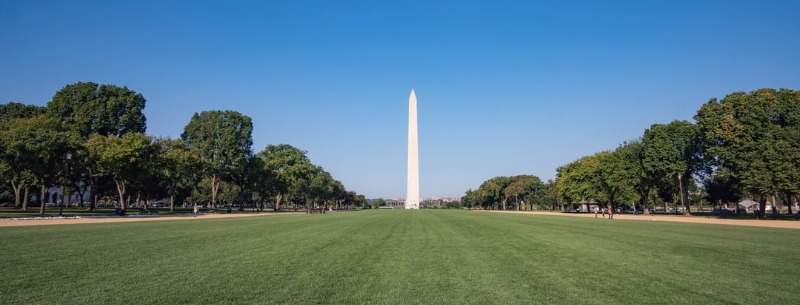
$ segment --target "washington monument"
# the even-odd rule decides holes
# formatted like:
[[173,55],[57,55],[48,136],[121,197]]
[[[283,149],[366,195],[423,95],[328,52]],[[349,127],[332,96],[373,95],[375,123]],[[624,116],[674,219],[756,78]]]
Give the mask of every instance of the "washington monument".
[[412,89],[409,99],[409,112],[408,135],[408,158],[407,181],[407,193],[405,203],[405,209],[419,209],[420,198],[419,195],[419,170],[418,147],[417,116],[417,100],[414,90]]

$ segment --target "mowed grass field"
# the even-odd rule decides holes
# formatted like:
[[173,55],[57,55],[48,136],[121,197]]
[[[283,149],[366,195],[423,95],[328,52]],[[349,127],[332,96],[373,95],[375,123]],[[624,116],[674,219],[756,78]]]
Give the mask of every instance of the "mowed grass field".
[[797,304],[800,300],[800,230],[641,221],[629,221],[568,217],[489,213],[452,210],[384,210],[313,215],[285,215],[222,219],[0,228],[0,304],[455,304]]

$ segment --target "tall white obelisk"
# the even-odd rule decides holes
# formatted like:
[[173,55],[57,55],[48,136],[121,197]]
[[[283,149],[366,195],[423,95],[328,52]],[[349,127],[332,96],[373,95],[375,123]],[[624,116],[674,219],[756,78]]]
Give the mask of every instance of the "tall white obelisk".
[[407,181],[407,194],[405,202],[405,209],[418,209],[420,201],[419,194],[419,170],[418,147],[417,113],[417,100],[414,90],[412,89],[409,99],[408,144],[408,158]]

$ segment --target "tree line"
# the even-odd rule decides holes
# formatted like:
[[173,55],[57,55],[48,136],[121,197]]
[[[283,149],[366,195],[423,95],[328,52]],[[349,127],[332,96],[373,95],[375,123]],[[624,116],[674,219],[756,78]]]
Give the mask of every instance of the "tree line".
[[143,95],[125,87],[87,82],[65,85],[44,107],[12,102],[0,105],[0,178],[3,183],[0,192],[7,190],[14,194],[15,206],[27,211],[31,191],[40,193],[40,213],[44,213],[46,190],[52,186],[62,186],[67,199],[74,193],[81,199],[90,188],[96,196],[85,207],[95,209],[98,197],[116,201],[123,211],[130,205],[144,206],[150,201],[167,198],[170,210],[174,210],[176,201],[192,205],[207,204],[211,208],[227,205],[249,206],[259,210],[270,206],[275,212],[288,205],[311,207],[340,208],[366,205],[365,197],[349,190],[320,166],[313,164],[307,156],[307,152],[287,144],[270,145],[255,154],[252,150],[252,118],[235,111],[217,110],[194,113],[179,139],[161,138],[146,135],[146,118],[143,112],[146,101]]
[[[765,88],[749,92],[734,92],[720,100],[713,98],[701,106],[694,117],[694,122],[676,120],[666,124],[654,124],[638,138],[623,142],[617,148],[582,157],[558,168],[555,180],[541,186],[523,187],[529,203],[540,197],[543,206],[559,206],[563,209],[568,205],[585,202],[635,209],[647,208],[662,203],[672,202],[681,205],[687,213],[691,196],[718,206],[737,202],[743,198],[752,198],[761,205],[757,215],[763,218],[768,199],[777,199],[789,208],[790,215],[800,188],[800,92],[794,90]],[[508,208],[506,202],[513,198],[511,207],[519,208],[512,184],[514,177],[496,177],[484,182],[478,190],[469,190],[462,200],[484,207]]]
[[531,175],[520,175],[516,176],[501,176],[492,178],[482,183],[478,189],[474,190],[470,189],[466,193],[461,199],[462,206],[468,208],[478,208],[496,210],[533,210],[538,208],[543,209],[554,209],[558,206],[554,194],[554,186],[553,181],[543,182],[539,177]]

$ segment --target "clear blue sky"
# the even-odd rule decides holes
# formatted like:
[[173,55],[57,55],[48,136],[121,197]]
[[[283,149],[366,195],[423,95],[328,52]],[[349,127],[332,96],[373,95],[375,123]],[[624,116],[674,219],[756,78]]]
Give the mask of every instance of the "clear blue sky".
[[269,1],[95,1],[30,1],[0,2],[0,101],[45,105],[62,86],[83,80],[125,86],[146,96],[147,134],[177,138],[193,113],[213,109],[234,109],[254,118],[254,151],[259,151],[269,144],[287,143],[308,151],[310,158],[350,188],[371,197],[401,197],[405,195],[407,99],[412,87],[419,98],[421,195],[426,196],[459,196],[489,178],[501,175],[533,174],[545,179],[554,178],[556,167],[640,136],[651,124],[691,118],[708,98],[766,87],[800,89],[800,1]]

